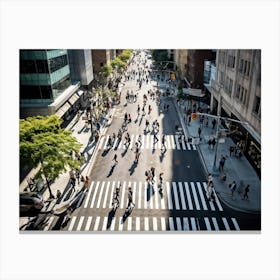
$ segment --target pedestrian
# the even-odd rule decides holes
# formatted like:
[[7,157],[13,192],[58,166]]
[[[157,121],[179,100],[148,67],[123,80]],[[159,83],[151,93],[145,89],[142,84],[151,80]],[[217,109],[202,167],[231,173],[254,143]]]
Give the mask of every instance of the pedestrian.
[[165,173],[161,172],[159,175],[159,182],[162,189],[163,181],[163,174]]
[[146,124],[145,131],[149,131],[149,122],[147,118],[146,120]]
[[113,158],[113,160],[115,163],[115,165],[118,164],[117,158],[117,154],[115,154]]
[[216,124],[216,120],[215,117],[212,121],[212,129],[215,129]]
[[155,172],[155,168],[153,167],[151,167],[151,178],[152,182],[154,182]]
[[142,136],[140,135],[139,134],[138,139],[139,147],[143,146],[142,145]]
[[75,186],[76,180],[75,175],[72,169],[69,173],[70,177],[70,183],[71,185],[74,189],[75,191]]
[[212,181],[208,184],[207,189],[207,196],[209,201],[212,201],[212,199],[215,200],[214,191],[214,186]]
[[140,107],[138,103],[137,113],[139,116],[140,112]]
[[202,131],[200,126],[198,129],[198,133],[200,140],[201,138],[201,133]]
[[242,200],[249,200],[248,193],[250,190],[250,185],[249,184],[245,187]]
[[142,114],[144,117],[145,113],[145,105],[143,105],[142,110]]
[[213,177],[211,173],[209,173],[208,176],[208,185],[213,182]]
[[150,114],[152,109],[151,110],[151,105],[149,105],[148,108],[148,114]]
[[162,143],[161,148],[161,149],[165,148],[163,149],[166,150],[165,141],[165,137],[166,137],[164,133],[162,136],[161,145]]
[[230,152],[230,158],[234,152],[235,148],[234,146],[230,146],[229,150]]
[[230,191],[231,189],[231,196],[234,197],[234,193],[236,190],[237,186],[235,181],[234,180],[231,184]]
[[75,175],[78,182],[78,186],[80,183],[80,173],[79,169],[76,169],[75,171]]
[[213,137],[212,142],[211,146],[212,144],[212,148],[213,150],[216,144],[216,139],[214,138]]
[[125,124],[126,123],[128,118],[127,112],[126,114],[125,112],[124,119]]
[[206,117],[205,121],[205,125],[208,129],[208,117]]
[[90,188],[89,187],[89,182],[90,180],[88,176],[86,176],[83,188],[86,189]]
[[109,134],[107,145],[108,150],[112,145],[112,139],[110,135]]
[[219,164],[219,168],[220,172],[224,171],[224,167],[226,159],[222,154]]
[[157,133],[155,131],[154,136],[154,141],[153,139],[154,143],[155,143],[159,141],[158,136],[157,138]]
[[33,178],[29,177],[27,178],[28,186],[28,187],[31,192],[31,187],[34,186],[35,182]]
[[112,207],[113,207],[116,202],[116,208],[120,207],[119,206],[119,197],[120,187],[119,185],[116,189],[116,191],[115,191],[113,196]]
[[129,187],[128,190],[128,204],[126,208],[128,210],[130,207],[131,209],[131,205],[132,203],[134,208],[135,207],[135,203],[133,203],[132,196],[133,198],[133,193],[131,187]]
[[132,115],[128,114],[128,123],[131,123],[131,116]]

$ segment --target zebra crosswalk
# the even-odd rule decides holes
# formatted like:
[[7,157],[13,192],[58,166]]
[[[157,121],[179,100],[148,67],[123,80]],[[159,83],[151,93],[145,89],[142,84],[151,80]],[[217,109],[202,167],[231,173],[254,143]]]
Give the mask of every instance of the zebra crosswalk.
[[[196,146],[194,144],[188,143],[179,139],[179,135],[166,135],[165,139],[165,146],[167,150],[173,149],[180,150],[197,150]],[[154,135],[148,134],[141,136],[141,143],[140,148],[143,149],[161,149],[162,146],[161,141],[162,135],[157,135],[158,141],[154,143]],[[122,150],[127,148],[131,149],[139,139],[139,135],[130,134],[131,140],[129,144],[130,145],[126,145],[125,140],[125,139],[120,140],[116,139],[115,140],[111,145],[111,149],[116,150]],[[106,135],[100,139],[99,149],[104,150],[108,148],[107,144],[108,146],[109,135]]]
[[93,181],[90,186],[87,194],[83,203],[82,208],[103,209],[108,208],[112,208],[113,195],[117,187],[120,187],[119,198],[120,203],[119,208],[122,209],[126,208],[128,201],[128,188],[132,187],[133,197],[133,201],[135,204],[135,209],[143,209],[172,210],[188,210],[217,211],[223,211],[223,208],[214,190],[215,201],[209,201],[207,195],[207,182],[165,182],[162,187],[162,192],[159,191],[157,181],[153,185],[146,182],[118,181]]
[[95,217],[91,216],[86,217],[84,216],[73,216],[68,226],[64,231],[119,231],[137,231],[149,232],[158,231],[178,231],[176,232],[183,231],[241,231],[236,218],[216,217],[204,217],[200,218],[192,217],[154,217],[130,216],[124,219],[123,217],[114,217],[110,218],[107,216],[104,217],[100,216]]

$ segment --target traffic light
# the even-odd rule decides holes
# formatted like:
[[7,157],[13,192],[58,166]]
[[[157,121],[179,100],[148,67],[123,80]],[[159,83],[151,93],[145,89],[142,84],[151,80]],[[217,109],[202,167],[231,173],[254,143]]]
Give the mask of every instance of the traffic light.
[[194,120],[196,120],[197,116],[197,114],[196,113],[192,113],[191,115],[191,119]]
[[171,72],[170,75],[170,79],[173,80],[175,79],[175,73]]

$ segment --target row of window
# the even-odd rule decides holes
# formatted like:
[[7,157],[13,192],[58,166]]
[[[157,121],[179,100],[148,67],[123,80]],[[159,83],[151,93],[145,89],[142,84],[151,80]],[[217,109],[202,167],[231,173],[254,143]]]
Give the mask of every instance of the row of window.
[[247,101],[247,94],[248,92],[246,88],[245,88],[239,84],[238,84],[236,89],[235,96],[241,103],[245,105]]
[[52,73],[62,68],[68,64],[67,54],[62,56],[57,57],[47,60],[21,60],[20,63],[20,73]]
[[[247,60],[243,59],[239,59],[239,65],[238,69],[239,73],[240,73],[246,76],[249,76],[250,72],[251,62]],[[235,68],[236,65],[235,56],[231,55],[228,55],[227,58],[227,67],[231,68]],[[222,51],[220,51],[219,56],[219,63],[221,64],[225,64],[226,62],[226,53]]]

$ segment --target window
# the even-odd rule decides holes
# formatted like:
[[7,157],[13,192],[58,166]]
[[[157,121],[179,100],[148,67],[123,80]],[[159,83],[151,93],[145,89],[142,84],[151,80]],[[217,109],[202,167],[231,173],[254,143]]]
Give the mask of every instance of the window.
[[37,72],[40,73],[48,73],[48,68],[47,61],[45,60],[38,60],[36,61],[37,67]]
[[235,67],[235,56],[229,55],[228,57],[228,61],[227,65],[228,67],[233,68]]
[[224,85],[224,74],[221,70],[220,73],[220,77],[219,81],[221,85]]
[[67,55],[63,55],[63,56],[53,58],[49,60],[50,72],[52,73],[62,68],[66,65],[68,64]]
[[238,83],[235,96],[238,100],[239,99],[241,87]]
[[232,92],[233,80],[231,79],[229,79],[229,87],[228,89],[230,96]]
[[242,73],[243,69],[244,65],[243,67],[244,63],[244,60],[242,59],[240,59],[239,68],[239,72]]
[[250,66],[251,64],[248,60],[247,65],[247,66],[245,70],[245,75],[248,76],[249,76],[250,70]]
[[247,99],[247,89],[244,88],[243,91],[243,99],[240,101],[245,105],[246,105]]
[[21,65],[20,73],[36,73],[36,68],[35,61],[33,60],[23,60],[22,59],[20,67]]
[[240,61],[239,68],[239,72],[244,75],[249,76],[250,72],[251,62],[246,60],[241,59]]
[[253,112],[258,115],[260,115],[261,102],[261,98],[256,96],[255,99],[254,105],[253,108]]
[[103,67],[104,65],[104,63],[102,61],[100,64],[100,67]]

